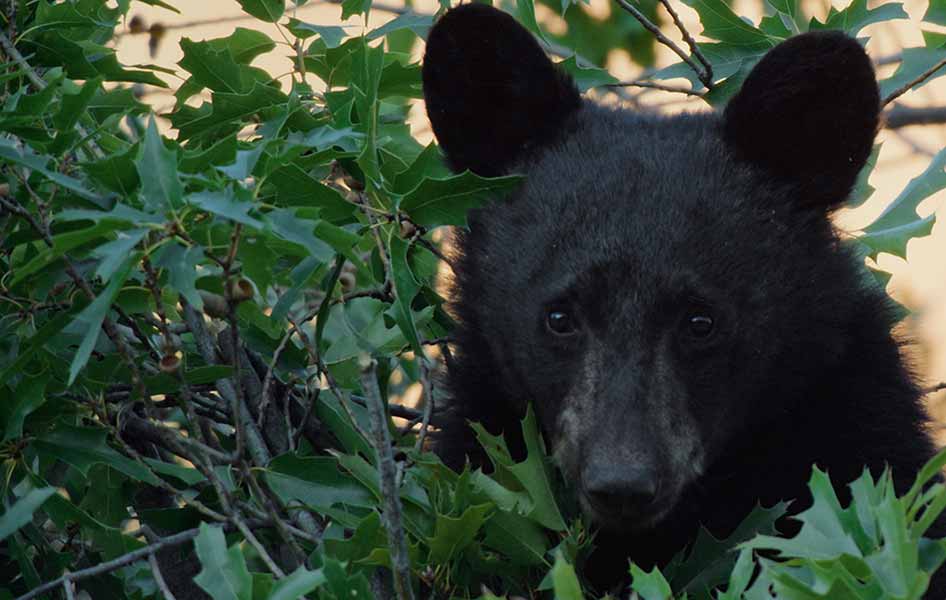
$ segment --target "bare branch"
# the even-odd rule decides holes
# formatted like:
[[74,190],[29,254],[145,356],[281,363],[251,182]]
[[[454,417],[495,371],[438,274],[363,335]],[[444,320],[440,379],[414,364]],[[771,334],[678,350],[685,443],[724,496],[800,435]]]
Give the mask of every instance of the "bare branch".
[[691,96],[700,97],[704,94],[682,86],[676,86],[649,81],[639,80],[630,80],[611,84],[607,84],[603,87],[637,87],[684,94]]
[[941,124],[946,123],[946,106],[912,107],[898,104],[894,104],[893,107],[884,113],[884,127],[888,129],[898,129],[915,125],[922,125]]
[[418,452],[423,449],[424,443],[428,430],[432,413],[435,407],[435,401],[433,391],[433,387],[430,374],[430,365],[426,355],[417,357],[420,367],[420,378],[424,394],[424,404],[420,430],[415,443],[414,449]]
[[[702,83],[709,89],[713,89],[712,72],[707,61],[704,66],[698,63],[673,41],[666,37],[656,25],[652,22],[637,8],[627,0],[615,0],[625,11],[629,13],[646,29],[652,33],[659,42],[667,47],[676,54],[695,72]],[[692,38],[679,22],[675,12],[670,11],[675,22],[689,43]],[[701,63],[707,59],[701,53],[697,56]],[[666,0],[659,0],[667,7]]]
[[410,578],[410,563],[401,518],[401,504],[396,482],[396,466],[393,455],[386,408],[377,383],[376,361],[364,354],[359,360],[361,368],[361,385],[366,396],[375,450],[378,455],[378,467],[380,476],[383,505],[382,518],[387,531],[390,550],[394,589],[399,600],[412,600],[414,596]]
[[713,75],[713,70],[712,66],[700,49],[694,38],[685,27],[674,9],[668,0],[659,0],[670,15],[674,23],[686,42],[693,56],[695,56],[703,67],[703,74],[700,79],[708,89],[712,89]]
[[928,387],[923,390],[923,394],[926,395],[933,394],[942,390],[946,390],[946,382],[942,382],[929,387]]
[[195,538],[199,533],[199,529],[196,528],[165,537],[158,541],[113,559],[88,568],[66,574],[52,581],[41,585],[27,593],[20,596],[15,600],[29,600],[58,587],[83,579],[111,572],[128,565],[147,558],[162,549],[183,544]]
[[[228,378],[223,378],[216,381],[218,391],[231,407],[234,429],[243,431],[245,436],[247,448],[255,464],[259,466],[265,466],[271,459],[271,454],[247,407],[241,398],[242,394],[238,394],[234,381]],[[204,325],[203,318],[186,300],[182,299],[185,319],[193,335],[199,351],[208,365],[214,365],[218,364],[214,342]],[[239,459],[238,453],[233,459]],[[234,350],[234,356],[239,354]]]
[[946,66],[946,58],[944,58],[919,76],[887,95],[882,102],[882,106],[886,106],[894,100],[904,94],[915,86],[925,81],[943,67]]
[[165,581],[155,554],[151,553],[148,557],[149,564],[155,581],[165,600],[177,600]]
[[[4,33],[0,32],[0,46],[3,50],[13,61],[17,63],[26,75],[30,82],[36,89],[41,91],[47,87],[47,83],[37,74],[33,68]],[[101,158],[105,155],[92,140],[89,140],[90,147],[89,154],[96,158]],[[90,136],[81,125],[76,123],[75,127],[81,139],[86,139]]]

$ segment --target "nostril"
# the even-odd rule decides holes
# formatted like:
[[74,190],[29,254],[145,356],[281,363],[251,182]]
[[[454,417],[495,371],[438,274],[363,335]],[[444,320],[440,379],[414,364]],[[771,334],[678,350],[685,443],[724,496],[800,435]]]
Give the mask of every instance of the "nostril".
[[593,477],[590,481],[586,481],[586,492],[589,499],[596,508],[605,512],[618,513],[625,510],[634,511],[641,511],[647,508],[655,501],[658,490],[658,480],[655,472],[649,469],[629,469],[621,471],[617,471],[601,476]]

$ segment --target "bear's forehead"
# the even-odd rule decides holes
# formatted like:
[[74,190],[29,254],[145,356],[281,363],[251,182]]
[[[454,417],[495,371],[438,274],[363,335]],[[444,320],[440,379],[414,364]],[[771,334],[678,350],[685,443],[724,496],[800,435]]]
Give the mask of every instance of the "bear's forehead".
[[585,104],[563,138],[515,170],[527,175],[523,186],[508,200],[483,211],[477,220],[488,233],[482,239],[494,258],[515,263],[554,257],[579,265],[623,258],[630,262],[671,261],[691,253],[724,252],[733,246],[736,232],[766,220],[760,199],[769,191],[756,189],[753,174],[732,158],[720,135],[716,114],[681,115],[670,118],[644,115]]

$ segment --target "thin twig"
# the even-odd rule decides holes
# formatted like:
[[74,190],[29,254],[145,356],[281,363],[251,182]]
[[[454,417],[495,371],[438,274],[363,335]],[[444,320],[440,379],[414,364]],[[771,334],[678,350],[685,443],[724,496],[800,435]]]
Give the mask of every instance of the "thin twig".
[[[238,416],[238,420],[233,423],[235,429],[242,430],[246,440],[247,448],[255,464],[259,466],[265,466],[271,459],[271,454],[245,403],[240,401],[242,394],[238,395],[237,388],[232,380],[228,378],[223,378],[216,381],[218,393],[225,399]],[[183,306],[185,319],[191,331],[200,353],[208,365],[218,365],[216,348],[213,339],[204,326],[203,317],[182,297],[181,302]],[[234,454],[233,461],[239,460],[239,454]],[[234,348],[234,355],[238,355],[238,349]]]
[[68,573],[50,582],[40,585],[29,592],[20,596],[15,600],[29,600],[67,583],[111,572],[128,565],[144,559],[153,554],[165,548],[181,545],[195,538],[199,533],[199,529],[196,528],[168,536],[158,541],[113,559],[85,569]]
[[396,483],[397,477],[385,403],[382,399],[377,380],[377,362],[365,354],[359,360],[361,371],[361,385],[366,396],[375,450],[378,456],[378,465],[383,503],[382,519],[386,527],[390,552],[394,589],[399,600],[410,600],[414,598],[410,577],[410,563],[407,551],[407,545],[401,519],[402,507]]
[[906,84],[895,90],[889,94],[883,99],[882,106],[885,106],[889,104],[894,100],[904,94],[915,86],[927,80],[937,71],[946,65],[946,58],[944,58],[929,69]]
[[[108,337],[115,345],[120,357],[130,370],[133,385],[146,404],[151,400],[144,386],[144,380],[129,348],[110,317],[106,315],[103,319],[102,326]],[[0,196],[0,205],[25,218],[34,230],[40,235],[47,246],[53,249],[54,243],[48,224],[45,220],[41,223],[24,207],[15,200],[9,200]],[[68,254],[62,254],[60,258],[63,262],[68,275],[91,302],[97,297],[88,282],[80,275],[78,270]],[[44,202],[29,185],[27,180],[17,173],[17,177],[23,183],[24,187],[41,208]]]
[[[26,75],[30,82],[37,90],[42,91],[48,86],[47,82],[40,77],[29,63],[16,48],[9,38],[2,32],[0,32],[0,45],[6,54],[17,63]],[[94,158],[101,158],[105,155],[92,140],[89,140],[91,150],[90,153]],[[75,127],[81,139],[85,139],[90,136],[78,122]]]
[[942,390],[946,390],[946,382],[942,382],[929,387],[928,387],[923,390],[923,394],[926,395],[933,394]]
[[685,27],[668,0],[659,0],[671,17],[691,51],[703,67],[703,73],[700,79],[708,89],[712,89],[713,75],[713,70],[712,66],[700,49],[694,38]]
[[431,416],[435,406],[435,402],[430,374],[430,365],[426,356],[419,356],[418,358],[420,369],[420,378],[424,394],[424,399],[423,416],[421,422],[421,427],[416,440],[414,448],[416,452],[420,452],[423,448],[425,439],[428,432]]
[[623,81],[604,85],[604,87],[635,87],[644,88],[683,94],[690,96],[699,97],[703,96],[703,93],[685,87],[669,85],[650,81],[635,80]]
[[293,328],[285,333],[279,344],[274,352],[263,381],[257,420],[258,427],[263,428],[264,424],[266,411],[271,401],[270,390],[273,378],[275,366],[296,328]]
[[[653,23],[637,8],[627,0],[615,0],[625,11],[629,13],[646,29],[651,32],[658,41],[667,47],[676,54],[695,72],[702,83],[709,89],[713,89],[712,73],[699,64],[678,45],[663,34],[659,28]],[[702,60],[706,60],[704,56]]]
[[160,569],[160,566],[155,554],[151,553],[148,557],[149,564],[152,572],[152,575],[165,600],[176,600],[175,596],[168,586]]
[[946,123],[946,106],[912,107],[894,103],[893,107],[885,112],[883,126],[888,129],[898,129],[914,125],[929,125]]

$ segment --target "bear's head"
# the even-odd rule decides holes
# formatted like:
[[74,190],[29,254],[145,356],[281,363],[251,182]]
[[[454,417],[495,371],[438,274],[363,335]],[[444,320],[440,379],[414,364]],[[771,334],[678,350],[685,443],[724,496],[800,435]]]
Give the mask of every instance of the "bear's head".
[[660,522],[678,503],[684,490],[723,456],[759,444],[767,422],[787,416],[808,401],[815,382],[844,361],[858,327],[859,301],[863,275],[831,226],[830,213],[844,202],[871,151],[879,114],[878,90],[870,61],[857,42],[837,32],[807,33],[775,46],[754,69],[723,112],[663,116],[601,106],[581,98],[572,80],[550,61],[532,35],[504,13],[480,4],[468,4],[448,12],[430,32],[423,70],[424,91],[430,123],[452,168],[487,175],[523,173],[526,181],[509,199],[472,212],[469,231],[459,233],[454,309],[459,321],[457,368],[477,375],[459,380],[520,409],[533,402],[554,457],[588,513],[599,522],[622,528],[645,528]]

